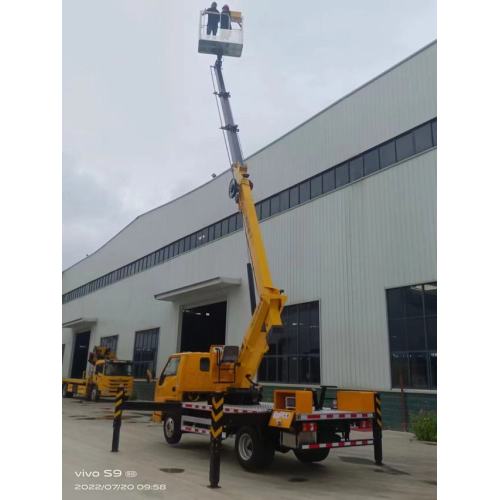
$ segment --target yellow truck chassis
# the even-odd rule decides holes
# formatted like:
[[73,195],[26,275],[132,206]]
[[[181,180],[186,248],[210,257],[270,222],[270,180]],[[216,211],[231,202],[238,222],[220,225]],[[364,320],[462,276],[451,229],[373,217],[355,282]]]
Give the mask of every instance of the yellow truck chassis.
[[[274,402],[263,402],[253,405],[223,404],[222,439],[235,438],[235,453],[240,464],[245,470],[254,471],[270,467],[276,451],[285,453],[291,450],[299,461],[306,463],[322,461],[328,456],[331,449],[359,446],[373,446],[375,464],[382,464],[382,426],[379,394],[374,392],[338,390],[332,407],[327,407],[323,404],[326,387],[322,387],[319,396],[312,390],[275,391]],[[214,406],[209,401],[190,402],[125,401],[122,410],[153,411],[153,421],[163,422],[163,432],[167,443],[173,445],[179,443],[183,434],[190,433],[210,437]],[[309,398],[314,399],[314,407],[310,409]]]

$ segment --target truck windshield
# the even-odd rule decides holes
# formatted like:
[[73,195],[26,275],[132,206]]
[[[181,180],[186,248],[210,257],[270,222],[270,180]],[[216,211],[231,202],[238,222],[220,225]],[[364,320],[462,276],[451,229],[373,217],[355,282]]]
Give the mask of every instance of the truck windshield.
[[132,368],[131,363],[106,363],[105,375],[112,376],[131,376],[132,372]]
[[163,375],[164,376],[172,376],[177,374],[178,364],[179,366],[180,358],[178,357],[172,357],[174,358],[170,358],[164,370]]

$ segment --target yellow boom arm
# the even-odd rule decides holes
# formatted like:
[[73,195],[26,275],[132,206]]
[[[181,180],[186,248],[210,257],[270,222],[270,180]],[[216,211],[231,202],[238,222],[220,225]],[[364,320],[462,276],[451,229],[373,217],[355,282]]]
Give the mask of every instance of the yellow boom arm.
[[238,188],[236,199],[243,217],[244,226],[255,278],[256,290],[259,297],[259,301],[245,334],[240,350],[238,361],[239,367],[236,371],[236,387],[244,388],[252,385],[251,379],[256,375],[263,357],[268,349],[267,337],[272,327],[282,326],[281,315],[287,297],[274,287],[263,240],[252,194],[252,184],[249,178],[246,166],[236,162],[233,166],[233,174]]

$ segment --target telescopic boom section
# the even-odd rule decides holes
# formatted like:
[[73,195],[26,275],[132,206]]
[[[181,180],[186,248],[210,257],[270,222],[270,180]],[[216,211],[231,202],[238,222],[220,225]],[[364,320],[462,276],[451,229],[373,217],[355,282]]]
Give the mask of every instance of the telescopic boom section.
[[282,326],[281,315],[287,297],[274,287],[252,194],[252,186],[246,166],[243,162],[242,154],[238,136],[238,128],[234,121],[229,101],[230,94],[226,90],[222,73],[222,57],[218,56],[215,66],[215,70],[218,88],[217,94],[220,99],[224,120],[224,128],[228,141],[234,179],[230,188],[230,195],[234,197],[242,214],[250,256],[253,268],[259,301],[248,326],[241,346],[238,361],[239,368],[236,372],[235,386],[240,388],[249,387],[253,384],[251,380],[256,375],[264,355],[268,349],[267,337],[271,328]]

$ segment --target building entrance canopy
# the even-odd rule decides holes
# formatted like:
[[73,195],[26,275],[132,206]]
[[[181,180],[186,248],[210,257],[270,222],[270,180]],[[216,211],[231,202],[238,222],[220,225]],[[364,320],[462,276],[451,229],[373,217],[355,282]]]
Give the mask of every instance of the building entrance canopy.
[[201,295],[211,294],[214,292],[219,292],[232,287],[240,286],[241,282],[240,278],[219,277],[215,277],[210,279],[163,292],[155,295],[155,299],[170,302],[181,302],[185,303],[197,298]]

